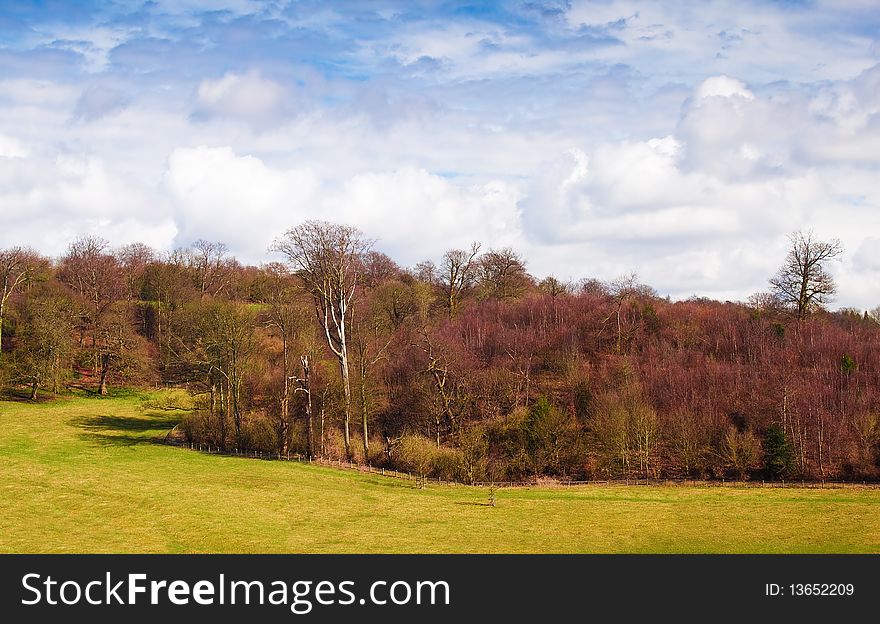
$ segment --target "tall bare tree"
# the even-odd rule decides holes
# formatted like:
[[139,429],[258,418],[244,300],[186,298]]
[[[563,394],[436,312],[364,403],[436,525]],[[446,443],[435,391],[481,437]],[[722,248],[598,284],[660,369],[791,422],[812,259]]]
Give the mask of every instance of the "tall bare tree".
[[266,285],[266,302],[268,306],[267,324],[274,329],[281,341],[281,356],[282,382],[280,404],[280,420],[279,435],[281,439],[281,453],[287,453],[291,418],[291,403],[295,392],[300,391],[305,394],[308,437],[308,456],[313,456],[312,435],[312,404],[310,386],[310,354],[306,353],[299,358],[303,369],[303,377],[297,375],[294,354],[307,340],[305,328],[309,310],[296,295],[301,292],[301,287],[280,263],[274,263],[266,268],[270,276]]
[[840,257],[844,250],[839,240],[822,241],[814,240],[812,231],[792,233],[789,237],[791,245],[783,265],[770,281],[772,292],[787,306],[793,310],[798,320],[802,320],[812,312],[829,302],[836,292],[836,286],[833,278],[826,268],[828,262]]
[[441,446],[441,426],[444,418],[448,421],[450,428],[454,431],[459,422],[458,413],[457,388],[453,373],[451,372],[448,359],[442,349],[432,339],[426,327],[420,330],[423,343],[421,347],[427,357],[427,366],[422,372],[429,374],[433,381],[437,392],[437,399],[434,411],[435,439],[437,448]]
[[344,401],[344,439],[346,455],[351,458],[350,424],[352,408],[348,353],[349,342],[348,329],[351,323],[352,305],[356,292],[364,255],[371,249],[372,243],[355,227],[316,220],[310,220],[289,230],[272,244],[271,250],[282,253],[299,275],[312,295],[318,320],[323,330],[329,347],[339,362]]
[[364,460],[368,463],[370,458],[369,443],[369,430],[370,404],[368,388],[368,377],[372,368],[385,358],[387,350],[393,339],[393,334],[383,321],[381,314],[375,308],[361,315],[361,319],[353,340],[358,378],[359,399],[361,414]]

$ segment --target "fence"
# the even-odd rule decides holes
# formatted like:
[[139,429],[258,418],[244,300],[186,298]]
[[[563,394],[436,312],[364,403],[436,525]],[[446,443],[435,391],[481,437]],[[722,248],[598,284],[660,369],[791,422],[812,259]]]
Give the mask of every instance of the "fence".
[[[832,489],[859,488],[880,489],[880,483],[861,481],[818,481],[796,480],[765,481],[666,479],[617,479],[595,480],[563,480],[543,479],[538,481],[478,481],[472,484],[476,487],[499,488],[515,488],[548,487],[564,489],[579,486],[637,486],[650,487],[654,486],[697,487]],[[166,444],[176,447],[210,454],[275,461],[288,461],[332,467],[414,482],[419,488],[431,484],[447,486],[462,486],[467,484],[390,469],[329,458],[309,457],[295,453],[284,454],[235,449],[226,451],[210,444],[187,443],[165,440]]]
[[474,486],[504,488],[531,487],[543,487],[566,488],[574,486],[632,486],[655,487],[661,486],[670,487],[766,488],[829,489],[859,488],[880,489],[880,483],[861,481],[818,481],[796,480],[767,481],[763,480],[747,481],[735,480],[647,479],[615,479],[611,480],[560,480],[475,482]]
[[295,453],[269,453],[261,451],[241,450],[242,449],[225,450],[209,444],[185,443],[167,441],[164,443],[180,448],[192,450],[210,454],[274,461],[290,461],[307,464],[321,465],[386,477],[412,481],[420,487],[430,484],[450,486],[459,486],[464,484],[455,481],[449,481],[381,467],[377,467],[329,458],[309,457]]

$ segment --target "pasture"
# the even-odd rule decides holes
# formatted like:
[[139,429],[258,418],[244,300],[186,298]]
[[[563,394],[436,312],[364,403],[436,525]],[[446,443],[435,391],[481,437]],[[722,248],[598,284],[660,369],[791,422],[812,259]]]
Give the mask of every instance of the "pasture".
[[880,553],[880,490],[614,486],[592,485],[564,488],[523,488],[498,490],[496,507],[488,506],[488,490],[463,486],[433,486],[418,490],[410,482],[314,465],[202,454],[154,442],[176,424],[180,413],[143,410],[138,393],[124,393],[108,398],[78,396],[40,402],[0,401],[0,553],[61,553],[203,553],[208,552],[371,553]]

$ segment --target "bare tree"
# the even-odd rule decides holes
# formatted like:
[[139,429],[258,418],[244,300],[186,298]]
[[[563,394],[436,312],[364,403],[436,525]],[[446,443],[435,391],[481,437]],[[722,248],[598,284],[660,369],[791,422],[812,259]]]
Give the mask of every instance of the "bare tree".
[[[269,306],[267,319],[268,325],[276,330],[281,342],[282,393],[280,399],[279,435],[281,442],[281,452],[287,454],[291,417],[291,402],[294,391],[304,391],[307,398],[306,412],[309,432],[308,453],[312,457],[311,414],[311,394],[309,388],[309,355],[302,356],[301,361],[303,368],[303,378],[296,376],[293,354],[299,342],[303,342],[308,311],[297,297],[297,292],[302,290],[287,273],[283,265],[275,264],[265,268],[271,274],[267,286],[267,295],[265,299]],[[302,386],[303,379],[306,383]]]
[[98,335],[105,316],[113,304],[124,296],[125,287],[118,261],[114,256],[108,253],[109,242],[102,238],[93,236],[83,236],[72,242],[60,263],[59,272],[60,279],[78,293],[84,306],[80,331],[80,346],[83,346],[86,330],[91,331],[91,343],[94,361],[93,366],[96,374],[100,367],[100,350],[98,344]]
[[21,381],[31,386],[30,398],[35,401],[39,387],[50,384],[54,395],[59,393],[62,381],[70,376],[74,351],[71,336],[72,327],[70,309],[72,304],[60,288],[45,288],[28,298],[23,307],[24,328],[21,334],[19,352],[16,364],[17,372]]
[[228,251],[227,246],[221,242],[211,242],[200,239],[192,244],[189,260],[190,267],[195,273],[195,277],[202,298],[207,294],[219,294],[228,284],[230,276],[230,263],[225,257]]
[[459,307],[464,292],[474,284],[477,276],[477,258],[481,244],[474,242],[469,250],[450,250],[444,254],[439,271],[439,278],[443,289],[445,301],[450,319],[454,317]]
[[2,333],[7,303],[12,294],[24,288],[27,283],[32,279],[39,265],[39,256],[34,252],[22,247],[15,247],[8,249],[0,250],[0,282],[2,282],[2,292],[0,292],[0,357],[2,357]]
[[96,341],[100,365],[98,391],[101,396],[108,395],[108,385],[111,375],[127,377],[147,369],[148,365],[145,359],[144,339],[137,334],[132,306],[126,301],[117,301],[108,308],[96,333]]
[[801,320],[814,311],[830,301],[837,289],[832,276],[826,271],[826,264],[831,260],[838,258],[843,252],[843,248],[839,240],[823,241],[814,240],[812,231],[792,233],[789,237],[791,245],[784,264],[770,281],[772,291],[782,303],[794,310],[797,319]]
[[298,273],[312,295],[318,320],[324,332],[329,347],[339,362],[344,400],[344,439],[346,454],[351,459],[350,421],[351,417],[351,394],[348,355],[348,327],[351,321],[351,308],[356,292],[363,257],[373,245],[356,227],[311,220],[289,230],[272,244],[271,250],[282,253]]
[[359,386],[359,397],[363,438],[364,461],[369,462],[369,428],[370,404],[367,387],[370,370],[384,358],[387,349],[393,339],[393,335],[382,324],[378,316],[374,315],[359,326],[355,335],[354,344]]
[[532,283],[532,279],[527,272],[524,259],[511,248],[507,247],[499,250],[491,250],[483,255],[479,260],[478,267],[478,278],[483,292],[485,296],[498,299],[507,299],[516,298],[522,295]]
[[[300,356],[300,360],[302,371],[302,377],[294,377],[296,384],[295,392],[302,392],[305,399],[305,406],[307,430],[307,456],[310,458],[314,456],[313,411],[313,404],[311,384],[312,375],[311,372],[311,357],[308,353]],[[321,430],[322,438],[321,451],[323,455],[323,418]]]
[[627,305],[630,301],[656,295],[650,287],[639,283],[635,272],[619,277],[607,285],[607,291],[614,300],[614,308],[612,313],[605,321],[609,320],[613,315],[616,319],[616,351],[619,355],[622,349],[624,312]]
[[426,328],[422,328],[420,332],[423,339],[422,349],[427,357],[427,366],[422,372],[429,374],[433,381],[437,391],[439,402],[434,410],[435,439],[437,448],[441,446],[441,428],[442,420],[445,416],[454,431],[458,420],[456,413],[456,391],[455,384],[446,355],[442,351],[432,340]]
[[142,243],[132,243],[115,250],[115,255],[124,275],[127,297],[130,302],[139,299],[144,283],[144,278],[146,267],[156,260],[156,253],[152,248]]

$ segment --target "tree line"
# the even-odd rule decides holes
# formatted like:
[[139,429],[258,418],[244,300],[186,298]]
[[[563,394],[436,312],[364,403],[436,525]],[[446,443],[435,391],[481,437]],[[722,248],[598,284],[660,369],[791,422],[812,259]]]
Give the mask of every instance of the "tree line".
[[874,479],[880,477],[880,311],[825,310],[836,290],[828,265],[842,254],[840,242],[816,240],[811,233],[793,233],[788,254],[766,291],[740,303],[694,298],[673,303],[630,275],[608,282],[588,278],[576,283],[530,276],[525,260],[511,248],[483,250],[478,243],[404,269],[354,227],[311,220],[285,232],[270,247],[279,261],[257,267],[239,264],[222,243],[202,240],[164,255],[140,243],[115,248],[94,235],[76,239],[61,258],[49,259],[23,247],[0,250],[0,386],[33,400],[79,388],[104,396],[115,386],[161,385],[159,407],[187,409],[182,429],[187,439],[221,447],[344,459],[461,481],[632,477]]

